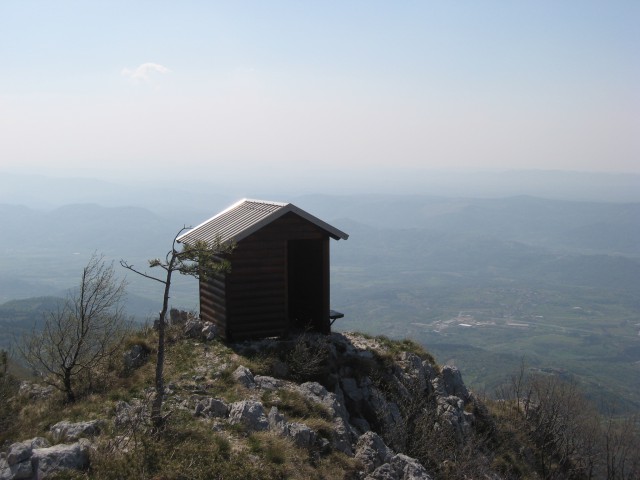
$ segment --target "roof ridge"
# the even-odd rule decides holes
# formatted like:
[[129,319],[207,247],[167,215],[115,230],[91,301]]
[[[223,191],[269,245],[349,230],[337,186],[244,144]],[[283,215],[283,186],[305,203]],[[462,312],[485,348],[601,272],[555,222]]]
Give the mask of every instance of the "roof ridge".
[[292,212],[309,221],[327,232],[336,240],[340,238],[347,239],[348,235],[296,206],[290,203],[250,199],[244,198],[221,212],[179,236],[177,240],[182,243],[186,239],[196,240],[215,234],[220,236],[222,241],[227,241],[234,238],[238,240],[254,232],[288,212]]
[[262,200],[256,199],[245,198],[238,202],[238,204],[240,204],[245,202],[258,203],[284,207],[290,204],[290,203],[281,202],[275,201]]

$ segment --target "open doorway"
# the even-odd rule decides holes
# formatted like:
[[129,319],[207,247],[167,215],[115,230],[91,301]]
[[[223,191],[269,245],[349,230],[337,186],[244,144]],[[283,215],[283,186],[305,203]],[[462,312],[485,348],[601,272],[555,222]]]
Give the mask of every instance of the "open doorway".
[[323,318],[324,312],[323,298],[324,300],[323,240],[292,240],[288,242],[287,265],[288,283],[287,287],[288,299],[288,318],[290,327],[294,330],[302,330],[311,329],[322,332],[326,319]]

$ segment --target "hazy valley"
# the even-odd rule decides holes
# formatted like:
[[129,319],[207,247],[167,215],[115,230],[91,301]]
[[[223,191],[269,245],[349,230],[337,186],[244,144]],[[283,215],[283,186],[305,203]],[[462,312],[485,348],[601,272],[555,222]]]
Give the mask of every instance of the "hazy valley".
[[[278,195],[264,189],[265,198],[293,203],[349,233],[349,240],[332,243],[332,307],[346,314],[334,328],[415,339],[435,354],[440,362],[459,365],[470,387],[490,393],[524,360],[529,367],[577,379],[597,403],[607,400],[620,412],[640,409],[640,203],[566,200],[524,196],[481,197],[383,194],[319,195]],[[14,333],[40,317],[40,310],[51,309],[51,301],[34,297],[61,297],[77,283],[78,273],[94,251],[116,262],[122,258],[142,267],[148,259],[164,255],[179,228],[205,220],[239,198],[234,192],[220,189],[139,190],[123,187],[113,195],[100,183],[74,196],[69,192],[79,181],[68,180],[48,195],[36,186],[13,196],[34,201],[15,205],[5,194],[0,210],[4,233],[0,237],[0,321],[3,326],[0,346],[7,347]],[[142,321],[152,318],[161,303],[159,287],[142,279],[129,278],[128,311]],[[197,310],[196,283],[183,279],[172,293],[173,306]]]

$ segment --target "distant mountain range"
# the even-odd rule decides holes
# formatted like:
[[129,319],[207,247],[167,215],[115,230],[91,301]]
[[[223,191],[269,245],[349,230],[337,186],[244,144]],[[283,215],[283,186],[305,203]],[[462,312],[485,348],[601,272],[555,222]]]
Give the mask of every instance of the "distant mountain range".
[[[535,367],[568,372],[592,387],[593,398],[616,391],[623,397],[624,408],[640,408],[640,381],[636,381],[640,348],[640,202],[582,202],[519,195],[499,198],[477,198],[427,195],[353,194],[345,195],[247,196],[289,201],[350,234],[348,241],[331,242],[332,306],[346,315],[334,328],[416,339],[443,357],[440,361],[458,364],[468,373],[472,385],[490,389],[526,356]],[[36,207],[37,201],[14,203],[18,198],[42,198],[49,190],[15,193],[14,198],[1,189],[0,219],[5,227],[0,237],[0,302],[46,296],[63,297],[79,282],[79,274],[94,251],[117,263],[122,258],[144,269],[148,259],[164,256],[179,228],[200,223],[239,199],[195,188],[149,194],[146,189],[101,190],[104,185],[94,184],[98,198],[106,203],[73,203],[55,206],[56,199],[78,196],[70,191],[48,197],[52,205]],[[162,292],[159,283],[129,275],[128,312],[146,321],[158,313]],[[177,278],[171,296],[172,305],[185,309],[198,309],[196,280]],[[476,370],[478,357],[483,359],[483,370]],[[11,314],[12,304],[5,305],[4,313]]]

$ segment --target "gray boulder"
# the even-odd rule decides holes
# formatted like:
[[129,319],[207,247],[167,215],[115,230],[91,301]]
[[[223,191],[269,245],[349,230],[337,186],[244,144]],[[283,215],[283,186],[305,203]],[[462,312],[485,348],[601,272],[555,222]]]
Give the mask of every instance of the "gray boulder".
[[183,331],[184,336],[191,338],[199,338],[202,332],[204,325],[202,321],[196,318],[189,318],[186,322],[184,326]]
[[323,386],[316,382],[307,382],[297,386],[296,390],[308,400],[312,402],[324,405],[333,418],[333,432],[332,447],[348,455],[353,455],[352,444],[357,437],[357,433],[349,423],[349,414],[343,403],[339,401],[337,395],[329,391]]
[[101,420],[93,420],[82,422],[73,423],[66,421],[61,421],[54,425],[50,428],[53,438],[56,443],[64,441],[74,441],[84,437],[93,437],[100,434],[103,423]]
[[254,431],[263,431],[269,429],[269,422],[265,414],[263,405],[259,402],[251,400],[244,400],[242,401],[233,403],[231,406],[229,416],[229,421],[232,425],[239,424],[244,426],[249,432]]
[[255,384],[259,389],[266,390],[276,390],[283,387],[285,384],[285,382],[279,379],[269,376],[264,376],[256,375],[254,378]]
[[376,419],[379,424],[381,430],[387,433],[387,439],[392,438],[395,440],[389,442],[392,447],[403,444],[404,430],[399,430],[403,424],[402,415],[398,404],[392,401],[388,401],[384,393],[375,387],[370,387],[371,394],[368,400],[368,404],[370,411]]
[[0,460],[0,480],[8,480],[33,479],[33,468],[29,457],[28,461],[24,461],[13,465],[9,465],[5,460]]
[[229,405],[222,400],[214,398],[207,398],[202,400],[201,400],[196,404],[195,411],[195,416],[219,417],[223,418],[229,416]]
[[458,368],[451,366],[443,366],[441,374],[444,385],[444,388],[447,394],[456,396],[460,398],[465,402],[469,400],[469,393],[462,379],[462,376]]
[[211,341],[214,340],[217,334],[217,329],[216,325],[211,322],[206,321],[208,322],[204,322],[201,332],[202,337],[207,341]]
[[437,406],[436,412],[441,421],[450,426],[457,442],[460,444],[464,443],[465,438],[469,435],[472,429],[472,424],[474,420],[474,414],[464,411],[464,403],[462,399],[452,395],[450,396],[436,398]]
[[252,389],[256,387],[256,383],[253,376],[252,372],[247,368],[241,365],[232,373],[232,378],[236,381],[242,385],[247,388]]
[[315,431],[303,423],[295,422],[291,423],[287,423],[284,431],[284,435],[292,440],[298,447],[305,448],[311,448],[315,444],[317,436]]
[[89,464],[88,448],[90,444],[88,440],[83,439],[76,443],[50,446],[46,439],[39,437],[11,445],[5,459],[0,461],[0,480],[40,479],[51,475],[63,469],[85,469]]
[[49,398],[53,394],[55,390],[53,386],[47,385],[41,385],[36,383],[32,383],[28,381],[22,381],[19,388],[19,395],[32,399],[36,400]]
[[21,442],[12,444],[9,448],[6,459],[7,464],[11,466],[15,465],[19,463],[23,462],[31,457],[32,451],[32,447],[29,441],[25,442]]
[[415,354],[410,352],[402,352],[399,356],[398,363],[403,372],[402,373],[404,382],[411,384],[414,391],[423,393],[427,388],[428,382],[431,372],[425,368],[425,365],[421,358]]
[[33,470],[37,478],[45,478],[55,472],[65,469],[74,469],[78,470],[87,468],[89,465],[89,457],[88,450],[90,443],[85,439],[81,439],[79,442],[71,444],[59,444],[51,447],[34,449],[31,459]]
[[286,423],[284,416],[280,414],[277,407],[273,406],[270,410],[268,416],[268,420],[270,429],[278,433],[282,433],[283,430]]
[[397,454],[391,458],[390,463],[386,463],[377,468],[374,472],[367,476],[364,480],[432,480],[432,478],[421,464],[416,460],[403,454]]
[[364,467],[365,473],[371,473],[383,464],[390,462],[394,452],[387,446],[379,435],[374,432],[370,431],[362,435],[358,440],[355,451],[355,458],[361,461]]
[[317,439],[316,432],[306,425],[302,423],[296,422],[290,423],[285,421],[284,416],[279,413],[277,407],[274,406],[270,409],[268,417],[269,426],[270,430],[290,439],[299,447],[304,448],[310,448],[316,443]]
[[25,461],[31,457],[33,449],[47,447],[51,446],[45,438],[40,437],[36,437],[22,442],[18,442],[11,445],[6,456],[6,461],[9,466],[12,466]]
[[322,385],[316,382],[307,382],[297,386],[297,391],[305,397],[309,401],[322,404],[328,409],[332,416],[341,418],[348,422],[349,414],[345,406],[340,402],[335,394],[330,392]]

